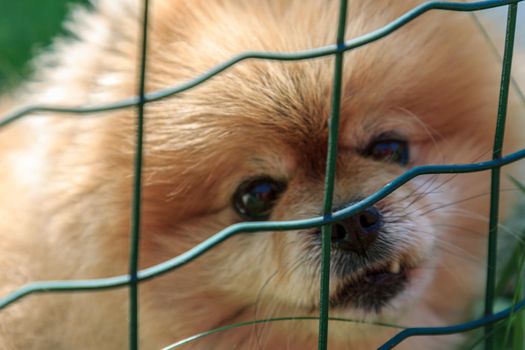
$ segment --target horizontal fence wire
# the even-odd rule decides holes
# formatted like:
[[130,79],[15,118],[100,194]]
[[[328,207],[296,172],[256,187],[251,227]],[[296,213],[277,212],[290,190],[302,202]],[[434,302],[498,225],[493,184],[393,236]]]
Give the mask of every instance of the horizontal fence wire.
[[[331,224],[348,217],[379,201],[415,177],[429,174],[470,173],[488,170],[492,171],[491,221],[489,231],[489,266],[487,270],[486,308],[484,317],[460,324],[442,327],[421,327],[404,329],[379,349],[390,349],[411,336],[448,334],[466,331],[493,324],[525,308],[525,299],[497,313],[493,313],[496,236],[497,232],[497,212],[499,184],[499,169],[503,166],[525,158],[525,149],[503,156],[501,150],[510,77],[510,71],[516,19],[517,4],[524,0],[489,0],[466,3],[433,1],[421,4],[383,27],[362,36],[346,41],[342,35],[345,26],[347,0],[341,0],[337,44],[314,49],[289,53],[275,52],[248,52],[235,56],[200,75],[182,84],[145,94],[148,1],[144,0],[143,37],[141,51],[139,95],[116,102],[94,106],[73,107],[38,105],[28,106],[10,113],[0,120],[0,128],[26,115],[38,113],[94,114],[133,106],[137,106],[137,145],[135,165],[135,183],[132,210],[130,274],[98,279],[32,282],[0,299],[0,310],[29,294],[55,292],[96,291],[113,288],[130,287],[130,349],[138,349],[138,283],[164,274],[188,263],[234,235],[270,231],[282,231],[318,227],[329,228]],[[332,99],[332,109],[329,126],[331,138],[337,137],[340,90],[343,53],[381,39],[428,11],[439,10],[471,12],[505,5],[509,7],[506,40],[493,157],[491,161],[470,164],[432,165],[414,167],[366,198],[344,209],[332,213],[331,201],[335,163],[329,161],[336,156],[337,148],[332,146],[328,152],[327,169],[327,179],[325,185],[324,215],[303,220],[237,223],[224,229],[184,253],[164,262],[139,271],[138,267],[140,210],[140,187],[144,107],[148,103],[162,99],[195,87],[239,62],[249,59],[292,61],[311,59],[332,55],[336,57],[334,69],[334,87]],[[296,317],[246,322],[236,326],[283,320],[318,319],[320,327],[319,349],[326,349],[327,341],[328,320],[341,320],[329,318],[327,305],[329,273],[323,273],[325,279],[321,285],[321,317]],[[323,229],[323,246],[329,248],[323,250],[323,269],[329,270],[330,229]],[[490,325],[488,326],[486,348],[491,349]]]
[[[362,200],[334,213],[329,218],[317,217],[302,220],[255,222],[245,222],[232,225],[222,230],[185,252],[171,259],[148,268],[138,271],[137,276],[138,281],[145,281],[169,272],[192,261],[222,242],[235,235],[245,233],[252,233],[270,231],[282,231],[312,228],[340,221],[372,205],[387,196],[412,179],[421,175],[438,174],[470,173],[488,170],[506,165],[525,158],[525,149],[509,154],[499,159],[471,164],[439,165],[418,166],[407,171],[376,192]],[[41,281],[29,283],[19,289],[0,299],[0,309],[5,308],[10,304],[28,295],[35,293],[58,292],[91,291],[102,290],[121,287],[128,285],[130,281],[129,274],[105,278],[84,280]]]
[[385,343],[385,344],[378,348],[378,350],[385,350],[393,348],[407,338],[415,336],[434,335],[434,336],[458,333],[470,331],[505,319],[517,312],[522,312],[525,308],[525,300],[521,300],[513,306],[496,313],[471,321],[455,325],[440,327],[417,327],[407,328],[400,332]]
[[[340,51],[349,51],[381,39],[425,13],[431,10],[440,10],[468,12],[493,8],[511,4],[516,4],[525,0],[487,0],[469,3],[443,2],[433,1],[421,4],[388,24],[379,29],[345,42],[344,47],[339,47],[335,45],[330,45],[318,48],[287,53],[279,52],[247,52],[239,54],[193,79],[181,84],[145,94],[145,103],[154,102],[188,90],[200,84],[236,64],[242,61],[250,59],[289,61],[295,61],[318,58],[332,55]],[[133,97],[116,102],[85,107],[71,107],[40,105],[27,106],[8,114],[0,120],[0,128],[28,114],[51,112],[69,114],[91,114],[121,109],[128,107],[136,106],[139,102],[139,97]]]
[[[265,319],[261,319],[243,322],[216,328],[208,331],[197,334],[179,341],[160,350],[172,350],[210,335],[232,329],[254,325],[277,322],[290,321],[298,322],[299,321],[319,321],[321,318],[313,316],[296,316],[294,317],[282,317]],[[396,329],[405,329],[405,327],[388,323],[378,322],[372,322],[360,320],[352,320],[344,318],[328,317],[328,321],[363,324],[379,326]]]

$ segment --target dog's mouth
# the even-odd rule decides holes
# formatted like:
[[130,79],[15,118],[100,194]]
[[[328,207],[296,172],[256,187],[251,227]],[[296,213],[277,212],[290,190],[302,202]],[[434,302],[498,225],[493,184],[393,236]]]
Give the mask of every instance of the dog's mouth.
[[333,308],[350,308],[360,309],[369,312],[378,312],[392,300],[396,296],[406,289],[409,283],[410,277],[410,272],[415,269],[414,264],[409,264],[407,259],[395,259],[390,261],[380,263],[370,267],[365,267],[361,268],[344,279],[330,299],[330,306]]

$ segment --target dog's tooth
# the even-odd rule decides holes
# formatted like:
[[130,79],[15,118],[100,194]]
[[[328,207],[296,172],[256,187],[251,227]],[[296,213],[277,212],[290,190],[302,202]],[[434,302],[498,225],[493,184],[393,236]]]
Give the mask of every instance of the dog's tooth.
[[391,263],[389,268],[389,272],[392,273],[396,274],[400,272],[400,265],[399,261],[396,260]]

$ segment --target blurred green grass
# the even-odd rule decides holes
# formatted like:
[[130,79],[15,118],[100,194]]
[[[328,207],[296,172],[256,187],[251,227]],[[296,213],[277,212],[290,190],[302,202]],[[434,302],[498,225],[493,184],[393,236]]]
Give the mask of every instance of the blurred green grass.
[[29,60],[37,53],[49,46],[53,37],[64,32],[61,28],[64,18],[73,3],[87,3],[89,0],[0,0],[0,90],[5,90],[12,87],[31,74]]

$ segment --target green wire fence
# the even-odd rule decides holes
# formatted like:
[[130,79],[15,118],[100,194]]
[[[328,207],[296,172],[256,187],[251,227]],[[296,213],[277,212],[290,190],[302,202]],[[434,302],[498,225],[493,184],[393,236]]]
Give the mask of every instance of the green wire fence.
[[[321,227],[322,247],[320,294],[320,317],[295,317],[258,320],[222,327],[185,339],[164,349],[169,349],[227,329],[260,323],[294,320],[319,320],[318,349],[327,349],[328,321],[353,322],[348,320],[328,317],[329,305],[329,283],[331,236],[330,225],[360,211],[384,198],[401,186],[417,176],[428,174],[467,173],[490,170],[492,174],[487,276],[484,316],[476,320],[444,327],[420,327],[403,329],[379,348],[390,349],[412,336],[451,334],[485,327],[485,349],[494,349],[493,336],[494,324],[525,308],[525,300],[519,301],[512,306],[494,314],[495,284],[500,176],[500,167],[525,158],[525,149],[503,156],[501,151],[503,143],[514,41],[518,3],[524,0],[488,0],[466,3],[432,1],[419,5],[380,29],[350,40],[344,41],[344,33],[346,25],[347,0],[340,0],[338,27],[336,44],[309,50],[290,53],[268,52],[247,52],[236,56],[187,82],[165,89],[149,93],[145,93],[149,0],[144,0],[138,96],[102,105],[75,108],[41,105],[30,106],[10,113],[0,120],[0,128],[28,114],[39,112],[89,114],[137,106],[137,138],[134,173],[129,274],[100,279],[33,282],[0,299],[0,310],[30,294],[53,292],[93,291],[121,287],[129,287],[129,350],[139,349],[138,290],[139,283],[169,272],[190,262],[232,236],[267,231],[281,231]],[[140,220],[144,105],[193,88],[241,61],[251,59],[290,61],[304,60],[330,55],[335,55],[334,72],[327,159],[323,216],[300,220],[276,222],[248,222],[235,224],[226,228],[182,254],[157,265],[142,270],[138,270],[140,231]],[[344,53],[383,38],[428,11],[433,10],[461,11],[466,12],[493,8],[507,5],[508,13],[496,129],[491,161],[469,164],[417,166],[409,170],[370,196],[342,210],[333,212],[332,203],[336,162]],[[398,326],[381,324],[390,327],[403,328]]]

